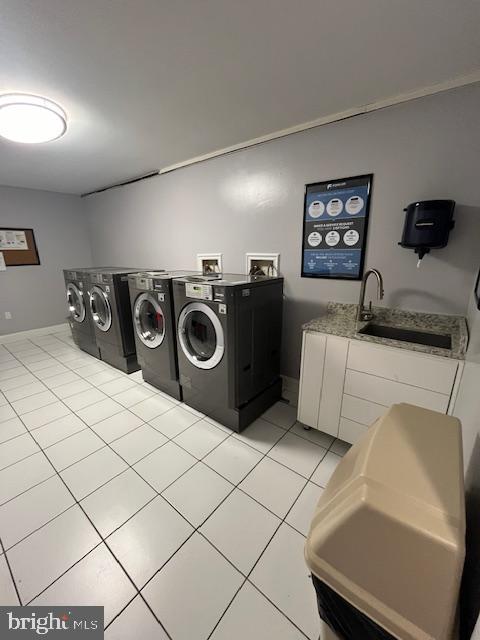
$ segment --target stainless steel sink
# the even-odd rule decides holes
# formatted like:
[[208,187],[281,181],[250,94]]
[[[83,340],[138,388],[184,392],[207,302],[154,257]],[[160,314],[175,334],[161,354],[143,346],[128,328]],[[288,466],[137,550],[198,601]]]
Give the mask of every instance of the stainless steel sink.
[[410,329],[406,329],[397,327],[381,325],[373,323],[369,323],[365,327],[358,331],[358,333],[371,336],[408,342],[434,347],[446,349],[451,349],[451,335],[444,335]]

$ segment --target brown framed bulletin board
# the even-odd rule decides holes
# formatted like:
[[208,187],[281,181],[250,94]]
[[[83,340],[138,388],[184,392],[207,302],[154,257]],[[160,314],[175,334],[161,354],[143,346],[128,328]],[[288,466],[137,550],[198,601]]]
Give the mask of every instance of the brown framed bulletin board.
[[34,235],[33,229],[0,227],[0,250],[3,254],[6,266],[40,265],[40,261]]

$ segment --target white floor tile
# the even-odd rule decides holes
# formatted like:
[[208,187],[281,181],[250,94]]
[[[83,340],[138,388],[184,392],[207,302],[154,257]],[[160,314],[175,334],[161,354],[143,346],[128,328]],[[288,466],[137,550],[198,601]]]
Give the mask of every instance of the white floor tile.
[[37,381],[37,378],[32,374],[27,372],[12,378],[6,379],[0,379],[0,389],[4,392],[10,389],[13,389]]
[[44,380],[44,384],[49,388],[52,389],[73,383],[73,382],[77,382],[82,380],[77,374],[71,371],[67,371],[66,373],[61,373],[54,376],[48,378]]
[[21,353],[16,356],[22,363],[27,364],[40,361],[46,358],[47,354],[41,349],[35,347],[35,348],[30,349]]
[[143,371],[139,370],[128,375],[128,378],[133,380],[138,383],[143,383],[143,377],[142,372]]
[[[112,398],[114,399],[125,407],[128,408],[132,407],[156,395],[154,392],[145,388],[141,385],[134,383],[135,386],[132,387],[123,392],[113,395]],[[131,380],[126,379],[128,383]]]
[[58,401],[39,409],[23,414],[22,419],[23,422],[29,430],[33,430],[45,425],[59,418],[67,415],[71,413],[68,407],[66,407],[62,402]]
[[[56,361],[53,362],[55,363],[50,366],[35,370],[35,375],[40,379],[44,380],[50,377],[56,376],[60,374],[66,374],[69,370],[65,366],[61,364]],[[28,367],[32,369],[33,364]]]
[[177,436],[174,441],[179,445],[197,458],[201,459],[228,437],[227,433],[221,430],[204,420],[200,420]]
[[118,413],[123,410],[122,406],[110,398],[107,398],[85,408],[76,411],[77,415],[90,426],[94,425],[102,420]]
[[21,421],[18,417],[14,417],[10,419],[0,422],[0,443],[6,442],[8,440],[22,434],[26,434],[26,429]]
[[7,564],[6,560],[4,555],[0,555],[0,601],[3,606],[18,606],[19,604],[15,589]]
[[156,490],[160,492],[173,482],[183,473],[197,462],[195,458],[183,450],[175,444],[171,442],[167,443],[134,465],[134,467],[146,481],[152,485]]
[[23,603],[28,603],[64,572],[100,542],[100,538],[78,506],[74,506],[22,541],[8,552],[8,556]]
[[203,413],[196,409],[192,407],[191,407],[185,403],[181,403],[181,407],[199,418],[207,418],[207,416]]
[[88,381],[93,385],[98,387],[108,382],[118,378],[122,377],[122,373],[117,370],[109,368],[105,370],[88,377]]
[[0,536],[6,549],[13,545],[74,504],[74,500],[62,481],[55,475],[32,488],[0,507]]
[[11,403],[14,410],[20,415],[48,405],[57,401],[56,396],[50,391],[48,390]]
[[107,442],[111,442],[121,437],[137,428],[143,423],[142,420],[128,410],[123,410],[93,425],[92,429],[104,440]]
[[76,369],[76,373],[82,377],[87,378],[87,379],[94,374],[99,373],[105,370],[106,368],[104,364],[95,359],[87,365]]
[[242,587],[212,635],[210,640],[305,640],[305,636],[253,586],[247,582]]
[[174,403],[168,400],[159,394],[157,394],[131,407],[131,411],[140,417],[143,421],[150,421],[158,416],[175,407]]
[[311,482],[308,482],[287,516],[285,520],[288,523],[305,536],[307,536],[315,509],[319,499],[323,491],[324,490]]
[[192,640],[192,629],[195,629],[195,640],[205,640],[211,632],[220,616],[241,584],[242,576],[207,542],[199,534],[194,534],[147,586],[143,591],[144,596],[164,625],[168,633],[176,640]]
[[5,395],[9,402],[13,402],[36,394],[47,390],[44,384],[39,381],[35,381],[23,386],[17,387],[13,389],[5,391]]
[[93,388],[93,387],[87,380],[79,379],[65,384],[57,387],[54,390],[55,395],[62,399],[70,397]]
[[148,424],[143,424],[142,426],[114,441],[110,445],[119,455],[131,465],[135,464],[136,462],[167,442],[167,438]]
[[0,371],[6,371],[10,369],[16,368],[20,365],[18,360],[12,356],[7,357],[9,358],[4,359],[0,359]]
[[155,491],[131,469],[127,469],[84,499],[81,504],[103,537],[107,536],[115,529],[127,521],[134,513],[140,509],[156,495]]
[[42,452],[40,452],[1,471],[0,472],[0,504],[2,504],[38,483],[54,475],[55,471]]
[[330,450],[338,455],[343,456],[350,449],[352,445],[351,444],[339,439],[336,439],[334,443],[332,445]]
[[199,417],[194,415],[180,406],[176,407],[149,421],[152,426],[167,437],[169,438],[173,438],[199,420]]
[[232,436],[244,442],[248,445],[264,453],[265,453],[285,434],[284,430],[261,418],[259,418],[240,433],[234,433]]
[[70,489],[78,500],[80,500],[109,480],[120,473],[128,467],[113,451],[105,447],[61,472],[61,475]]
[[326,449],[288,432],[268,453],[269,457],[281,463],[307,478],[311,475],[326,453]]
[[94,433],[89,429],[85,429],[45,449],[46,454],[55,468],[60,471],[66,468],[105,446],[105,443]]
[[298,436],[308,440],[314,443],[327,449],[330,447],[335,438],[334,437],[319,430],[313,428],[305,429],[303,424],[296,422],[292,428],[290,429],[290,433],[293,433]]
[[133,601],[112,623],[105,632],[105,640],[130,640],[137,638],[144,640],[168,640],[168,637],[149,609],[141,598],[138,595]]
[[250,580],[304,632],[312,640],[316,640],[319,635],[319,619],[315,593],[304,558],[304,548],[305,540],[303,536],[283,523],[257,565],[250,576]]
[[6,370],[0,371],[0,380],[3,381],[9,380],[13,378],[17,377],[21,375],[26,375],[30,372],[18,362],[16,367],[10,368]]
[[93,388],[63,399],[64,403],[74,411],[77,411],[98,402],[106,399],[106,396],[102,392],[95,388]]
[[334,471],[341,460],[341,456],[336,455],[336,454],[329,451],[325,456],[313,475],[312,474],[311,480],[321,487],[326,487],[329,480]]
[[59,605],[71,605],[72,601],[77,606],[104,606],[104,624],[109,623],[135,595],[135,589],[112,555],[107,548],[105,544],[101,544],[78,563],[31,603],[36,606]]
[[16,413],[10,405],[4,405],[0,407],[0,424],[5,421],[9,420],[9,422],[12,418],[16,417]]
[[198,527],[226,497],[233,490],[233,485],[217,474],[208,467],[200,463],[193,467],[166,489],[162,494],[193,526]]
[[27,431],[26,433],[6,442],[0,444],[0,470],[13,464],[41,450]]
[[[122,376],[111,380],[99,386],[100,390],[107,395],[112,396],[126,391],[132,388],[137,388],[138,384],[133,380],[125,376]],[[139,400],[143,399],[141,396]]]
[[169,559],[193,532],[191,525],[168,504],[160,495],[147,505],[107,539],[108,544],[137,586],[140,589]]
[[262,415],[262,418],[284,429],[288,429],[297,421],[297,408],[284,402],[277,402]]
[[4,405],[8,404],[8,401],[4,394],[1,391],[0,393],[0,406],[4,406]]
[[215,420],[209,416],[205,416],[204,419],[206,421],[219,429],[223,431],[228,435],[232,435],[233,431],[230,428]]
[[83,355],[79,355],[77,354],[76,358],[69,359],[68,361],[64,361],[65,366],[74,371],[76,371],[81,368],[91,363],[91,356]]
[[234,484],[238,484],[251,470],[261,459],[263,454],[235,438],[231,437],[225,440],[202,460],[203,462],[215,470]]
[[268,458],[264,458],[240,484],[239,487],[244,491],[269,509],[282,519],[284,517],[300,493],[305,483],[305,479],[297,474],[274,461]]
[[246,575],[250,571],[261,554],[280,523],[279,519],[241,491],[235,490],[214,512],[202,526],[200,530],[214,545],[223,554],[242,572]]
[[72,435],[89,428],[75,415],[70,413],[47,424],[32,431],[31,433],[34,438],[42,448],[48,447]]

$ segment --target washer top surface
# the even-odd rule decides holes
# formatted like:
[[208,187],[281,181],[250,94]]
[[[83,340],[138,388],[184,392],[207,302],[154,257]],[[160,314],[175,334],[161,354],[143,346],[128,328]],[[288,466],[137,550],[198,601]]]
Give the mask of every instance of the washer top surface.
[[178,270],[173,270],[169,271],[161,270],[156,271],[144,271],[132,273],[129,274],[129,278],[133,280],[138,277],[143,278],[168,279],[191,276],[199,276],[202,274],[198,271]]
[[248,285],[278,281],[283,281],[283,278],[278,276],[260,276],[240,274],[234,274],[225,273],[221,274],[196,275],[177,278],[182,282],[197,282],[223,286],[229,286]]

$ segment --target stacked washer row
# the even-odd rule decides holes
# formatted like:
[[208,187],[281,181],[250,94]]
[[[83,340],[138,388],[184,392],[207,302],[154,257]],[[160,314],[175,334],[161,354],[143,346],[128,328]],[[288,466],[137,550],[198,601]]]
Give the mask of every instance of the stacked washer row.
[[65,275],[73,338],[81,348],[130,374],[141,366],[143,378],[152,385],[238,431],[246,427],[281,396],[280,360],[283,296],[283,279],[260,276],[249,276],[230,274],[204,276],[188,271],[139,271],[132,269],[99,268],[68,270]]

